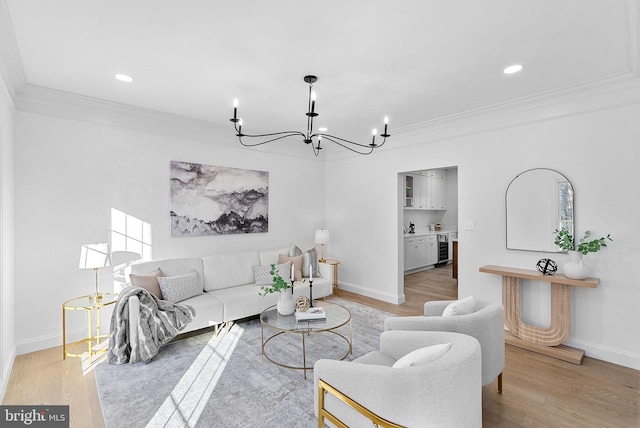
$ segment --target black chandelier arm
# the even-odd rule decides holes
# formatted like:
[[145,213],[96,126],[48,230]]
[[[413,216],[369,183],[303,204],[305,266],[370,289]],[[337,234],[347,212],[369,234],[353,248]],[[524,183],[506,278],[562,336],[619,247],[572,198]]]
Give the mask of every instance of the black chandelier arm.
[[[329,134],[321,133],[316,133],[310,137],[322,136],[322,138],[326,138],[333,142],[342,146],[342,147],[349,148],[336,140],[349,144],[369,149],[373,149],[381,147],[386,141],[386,136],[383,137],[382,143],[373,145],[369,144],[363,144],[359,143]],[[371,153],[370,151],[366,154]]]
[[[355,153],[365,155],[371,154],[375,148],[379,147],[378,145],[374,146],[361,144],[357,143],[344,139],[330,135],[324,134],[318,134],[323,136],[323,141],[328,140],[338,145]],[[354,145],[360,147],[368,149],[368,151],[362,151],[355,149],[347,144]]]
[[[293,131],[291,132],[283,132],[268,134],[254,134],[256,135],[249,134],[245,134],[237,135],[240,143],[244,146],[249,147],[253,147],[265,144],[285,138],[290,137],[300,136],[304,138],[305,136],[302,132]],[[278,135],[277,137],[273,138],[263,141],[255,143],[247,143],[243,142],[242,137],[258,138],[263,137],[276,136],[274,135]]]

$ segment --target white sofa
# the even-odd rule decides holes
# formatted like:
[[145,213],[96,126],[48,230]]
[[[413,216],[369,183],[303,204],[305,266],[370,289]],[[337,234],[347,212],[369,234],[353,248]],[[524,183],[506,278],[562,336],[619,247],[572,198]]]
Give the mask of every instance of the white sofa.
[[[132,264],[131,274],[147,275],[160,267],[164,277],[183,275],[195,269],[202,284],[202,294],[178,302],[195,308],[196,314],[192,321],[186,326],[182,333],[217,325],[259,314],[266,308],[276,304],[280,295],[276,293],[260,296],[261,287],[254,284],[253,266],[260,265],[267,266],[278,263],[279,254],[289,255],[289,248],[272,250],[228,253],[209,256],[201,258],[181,258],[157,260]],[[314,300],[332,294],[332,266],[318,262],[318,267],[321,277],[314,277],[312,291]],[[140,305],[136,295],[129,298],[130,325],[136,325]],[[294,297],[309,296],[309,279],[303,282],[297,280],[294,286]]]

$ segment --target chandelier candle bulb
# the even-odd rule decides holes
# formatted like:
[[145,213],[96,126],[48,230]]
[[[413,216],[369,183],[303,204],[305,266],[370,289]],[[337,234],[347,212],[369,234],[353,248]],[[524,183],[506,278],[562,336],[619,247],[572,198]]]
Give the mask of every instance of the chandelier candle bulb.
[[233,102],[234,112],[234,117],[232,118],[236,119],[237,117],[238,98],[234,98]]
[[388,116],[385,116],[384,121],[385,126],[384,127],[384,131],[383,136],[387,134],[388,118]]
[[315,109],[316,95],[315,91],[312,91],[311,96],[311,101],[312,99],[311,106],[311,113],[314,113]]

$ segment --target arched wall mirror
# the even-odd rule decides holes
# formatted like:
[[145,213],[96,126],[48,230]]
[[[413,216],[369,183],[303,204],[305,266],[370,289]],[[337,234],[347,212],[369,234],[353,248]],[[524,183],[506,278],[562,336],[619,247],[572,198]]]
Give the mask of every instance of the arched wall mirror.
[[555,236],[553,232],[557,229],[565,228],[573,233],[574,227],[574,190],[568,179],[560,173],[554,170],[542,168],[538,168],[525,171],[514,178],[506,189],[506,249],[552,252],[562,252],[554,243]]

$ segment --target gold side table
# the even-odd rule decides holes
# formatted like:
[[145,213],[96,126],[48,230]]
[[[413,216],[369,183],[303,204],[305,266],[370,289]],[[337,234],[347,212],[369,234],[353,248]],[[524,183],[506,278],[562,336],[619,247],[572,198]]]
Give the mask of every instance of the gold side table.
[[[96,302],[94,298],[95,294],[73,298],[67,301],[62,304],[63,352],[63,360],[67,357],[79,357],[83,354],[88,351],[90,362],[95,354],[106,352],[106,349],[102,349],[94,350],[94,346],[99,344],[101,339],[108,338],[109,334],[100,334],[100,309],[105,306],[115,304],[118,295],[114,293],[103,293],[101,299]],[[75,311],[82,310],[87,311],[87,337],[72,343],[67,343],[66,332],[66,311]],[[67,349],[83,343],[87,343],[87,351],[80,353],[72,352],[68,352]],[[95,322],[95,336],[94,333],[94,320]]]
[[338,267],[341,263],[339,259],[331,258],[327,258],[320,262],[328,265],[332,265],[333,267],[333,289],[336,290],[339,288],[338,281]]

